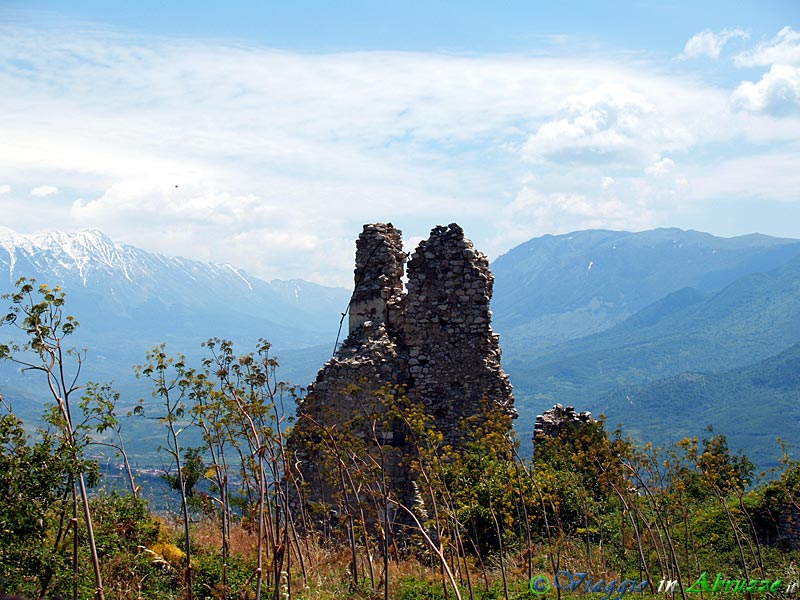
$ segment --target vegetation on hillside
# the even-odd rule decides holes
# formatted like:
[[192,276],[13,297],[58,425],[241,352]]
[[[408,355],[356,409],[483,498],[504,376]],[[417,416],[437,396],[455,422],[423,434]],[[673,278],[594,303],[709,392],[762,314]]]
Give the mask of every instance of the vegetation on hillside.
[[[536,407],[551,407],[554,403],[577,404],[606,413],[613,424],[623,420],[639,438],[663,444],[688,434],[701,435],[703,427],[712,423],[728,434],[736,447],[746,446],[757,464],[768,467],[777,464],[774,439],[782,430],[764,426],[763,420],[741,419],[757,403],[763,415],[787,415],[785,436],[800,436],[797,424],[800,414],[797,402],[785,400],[800,391],[795,379],[794,388],[773,395],[768,388],[790,379],[798,370],[797,353],[777,356],[800,341],[800,259],[795,258],[771,272],[751,274],[708,296],[688,288],[668,295],[606,331],[535,352],[508,353],[503,364],[513,375],[522,431],[532,429]],[[714,386],[736,388],[736,394],[712,393],[703,396],[705,405],[692,404],[689,394],[694,390],[674,385],[669,397],[670,411],[665,414],[654,411],[652,387],[645,395],[639,395],[640,387],[685,373],[718,372]],[[738,386],[736,370],[745,373],[763,367],[766,385]],[[773,366],[759,363],[773,357]]]
[[[29,432],[6,398],[0,420],[0,592],[42,597],[138,599],[211,598],[518,599],[592,593],[599,599],[657,592],[661,581],[677,581],[673,593],[683,597],[703,572],[739,580],[799,581],[800,552],[787,548],[778,526],[787,515],[800,513],[800,464],[785,454],[769,477],[756,477],[748,457],[730,452],[725,437],[708,430],[705,440],[687,439],[667,449],[640,446],[600,421],[564,431],[557,437],[536,439],[532,459],[520,459],[519,442],[507,434],[510,424],[501,416],[482,423],[464,422],[465,447],[447,447],[421,407],[408,402],[401,389],[381,389],[384,412],[352,415],[360,427],[321,427],[313,439],[332,498],[328,506],[304,501],[306,485],[296,467],[298,441],[290,441],[295,390],[277,379],[277,363],[264,341],[252,353],[237,354],[229,341],[211,340],[205,344],[206,359],[195,365],[159,346],[149,352],[137,373],[151,383],[154,400],[138,404],[136,414],[162,433],[166,481],[181,500],[177,514],[156,513],[141,496],[134,472],[125,492],[103,489],[96,457],[98,442],[126,459],[125,434],[116,415],[118,397],[109,385],[81,385],[79,369],[84,355],[69,352],[64,343],[78,323],[64,315],[63,293],[23,280],[5,322],[20,326],[29,336],[27,345],[0,347],[1,355],[39,373],[53,400],[41,428]],[[395,450],[378,435],[366,439],[349,434],[367,423],[373,430],[402,428],[411,456],[418,489],[414,503],[404,503],[387,484],[383,458]],[[575,589],[558,589],[580,573],[588,574]],[[201,439],[202,446],[186,445],[186,439]],[[95,491],[83,494],[82,480]]]

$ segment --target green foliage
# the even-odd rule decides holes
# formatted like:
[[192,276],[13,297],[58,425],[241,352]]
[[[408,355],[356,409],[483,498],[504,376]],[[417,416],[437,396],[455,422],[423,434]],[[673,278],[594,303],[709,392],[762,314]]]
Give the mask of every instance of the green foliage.
[[203,455],[203,450],[201,446],[196,448],[185,448],[183,451],[183,461],[181,467],[181,478],[176,474],[166,473],[161,476],[169,485],[174,490],[180,491],[183,484],[187,498],[194,498],[196,492],[195,488],[199,482],[204,479],[206,471]]
[[[709,485],[715,488],[724,495],[736,490],[742,490],[748,485],[750,477],[754,469],[752,462],[740,451],[735,455],[731,455],[729,450],[726,436],[722,434],[717,434],[703,441],[703,452],[698,458],[698,466]],[[709,427],[708,431],[713,433],[713,427]]]
[[98,525],[96,534],[98,549],[101,555],[117,554],[124,552],[133,552],[140,546],[150,546],[158,540],[159,533],[161,526],[160,521],[150,512],[148,502],[128,494],[124,495],[112,491],[112,494],[95,496],[91,502],[93,516],[97,519]]
[[50,566],[49,556],[52,551],[49,540],[51,532],[53,511],[72,487],[74,479],[85,467],[83,463],[74,459],[71,452],[65,448],[63,442],[46,431],[40,431],[41,439],[33,443],[24,431],[22,422],[12,414],[3,414],[0,419],[0,568],[5,588],[11,590],[21,585],[24,580],[46,574]]
[[[66,299],[65,293],[57,286],[53,288],[43,284],[36,288],[35,280],[22,277],[16,283],[18,290],[12,294],[5,294],[1,297],[12,302],[9,311],[4,318],[5,323],[13,325],[29,333],[29,339],[21,348],[34,352],[47,359],[53,359],[54,350],[52,341],[71,335],[79,325],[74,317],[63,315],[63,309]],[[12,345],[0,345],[0,358],[10,358],[14,351],[18,352],[20,347]]]
[[612,441],[605,430],[605,421],[601,419],[596,422],[564,427],[556,437],[538,436],[534,442],[533,477],[539,482],[539,489],[543,501],[552,508],[552,517],[565,532],[576,533],[580,529],[583,536],[591,536],[597,532],[596,525],[589,526],[590,522],[597,522],[600,516],[616,509],[617,491],[627,487],[627,479],[620,456],[629,450],[628,442],[617,438]]
[[256,591],[251,578],[255,569],[254,562],[235,555],[228,559],[225,566],[225,581],[223,584],[223,564],[222,555],[215,553],[198,554],[194,560],[194,566],[195,576],[194,581],[196,598],[220,600],[227,598],[239,598],[247,589],[251,594]]
[[[86,481],[91,485],[97,481],[98,469],[83,458],[88,441],[85,426],[73,420],[71,396],[80,389],[78,381],[85,352],[81,353],[64,346],[65,339],[79,326],[74,317],[64,315],[65,294],[58,288],[41,285],[36,290],[34,281],[22,278],[17,281],[18,292],[2,297],[11,300],[9,312],[0,324],[12,325],[25,334],[25,341],[21,346],[13,343],[0,346],[0,358],[17,364],[25,371],[39,373],[46,382],[53,403],[46,411],[44,420],[60,432],[60,450],[73,461],[73,467],[60,474],[63,482],[65,474],[72,489],[73,512],[77,513],[77,496],[75,488],[79,491],[87,532],[86,541],[89,547],[91,563],[94,569],[96,598],[103,600],[102,576],[93,533]],[[46,592],[52,575],[53,565],[44,565],[44,573],[40,596]],[[65,512],[62,505],[55,545],[59,544],[64,533]],[[78,575],[77,545],[73,556],[74,584],[78,586]],[[58,488],[58,474],[54,474],[53,486]],[[72,518],[73,530],[77,527],[77,518]]]

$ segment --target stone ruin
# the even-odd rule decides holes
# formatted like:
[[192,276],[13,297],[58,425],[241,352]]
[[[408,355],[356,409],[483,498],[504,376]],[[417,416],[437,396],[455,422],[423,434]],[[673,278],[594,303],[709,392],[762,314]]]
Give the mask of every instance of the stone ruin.
[[558,437],[562,431],[574,431],[587,424],[595,422],[590,412],[586,411],[582,412],[576,412],[574,406],[569,406],[565,407],[559,403],[552,408],[537,416],[534,428],[534,440],[540,436],[553,437]]
[[[500,364],[499,336],[492,331],[490,304],[493,281],[486,256],[475,249],[458,224],[434,227],[429,238],[420,244],[407,263],[407,285],[404,291],[403,278],[407,257],[402,248],[401,232],[391,224],[366,224],[356,243],[355,287],[349,307],[349,332],[346,339],[320,371],[299,406],[294,438],[322,441],[323,429],[349,428],[369,446],[381,446],[384,474],[399,501],[409,506],[416,500],[411,448],[402,423],[386,427],[359,421],[358,416],[385,412],[381,397],[374,393],[388,385],[402,389],[409,402],[422,407],[446,443],[457,449],[465,445],[465,418],[473,427],[488,419],[490,411],[498,411],[509,423],[516,416],[511,385]],[[304,501],[329,506],[336,504],[329,475],[332,464],[325,464],[314,451],[299,451],[299,470],[306,485]]]

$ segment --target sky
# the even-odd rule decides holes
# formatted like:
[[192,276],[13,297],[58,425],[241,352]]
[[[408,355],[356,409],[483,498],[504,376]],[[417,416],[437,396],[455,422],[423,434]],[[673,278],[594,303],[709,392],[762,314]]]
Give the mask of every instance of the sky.
[[163,253],[232,264],[265,279],[301,278],[329,285],[351,286],[355,239],[365,222],[391,222],[402,230],[409,250],[437,224],[460,223],[476,246],[493,259],[531,237],[594,228],[638,231],[658,227],[696,229],[727,237],[755,232],[800,239],[800,1],[631,1],[381,2],[160,1],[0,0],[0,225],[22,233],[98,229],[119,241]]

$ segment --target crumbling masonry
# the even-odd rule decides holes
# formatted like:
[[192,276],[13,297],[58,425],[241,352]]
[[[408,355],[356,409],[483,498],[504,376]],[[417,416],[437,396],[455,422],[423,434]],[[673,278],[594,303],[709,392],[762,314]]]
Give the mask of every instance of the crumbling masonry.
[[[315,439],[324,446],[332,431],[348,428],[365,441],[365,447],[382,446],[383,471],[396,499],[409,505],[414,502],[415,484],[408,454],[411,450],[402,424],[385,427],[360,421],[357,416],[383,413],[385,407],[376,391],[387,386],[401,386],[410,402],[422,406],[446,442],[455,448],[464,447],[466,418],[474,427],[487,419],[492,411],[504,417],[516,417],[511,385],[500,364],[499,336],[492,331],[490,304],[493,281],[486,256],[475,250],[458,225],[434,227],[428,240],[421,242],[407,263],[408,280],[406,293],[402,281],[406,258],[402,248],[401,231],[389,224],[366,224],[357,242],[354,291],[349,308],[349,334],[334,356],[321,369],[298,410],[295,438]],[[321,456],[309,450],[299,452],[299,468],[306,483],[305,501],[330,506],[336,504],[330,477],[336,466],[323,463]]]

